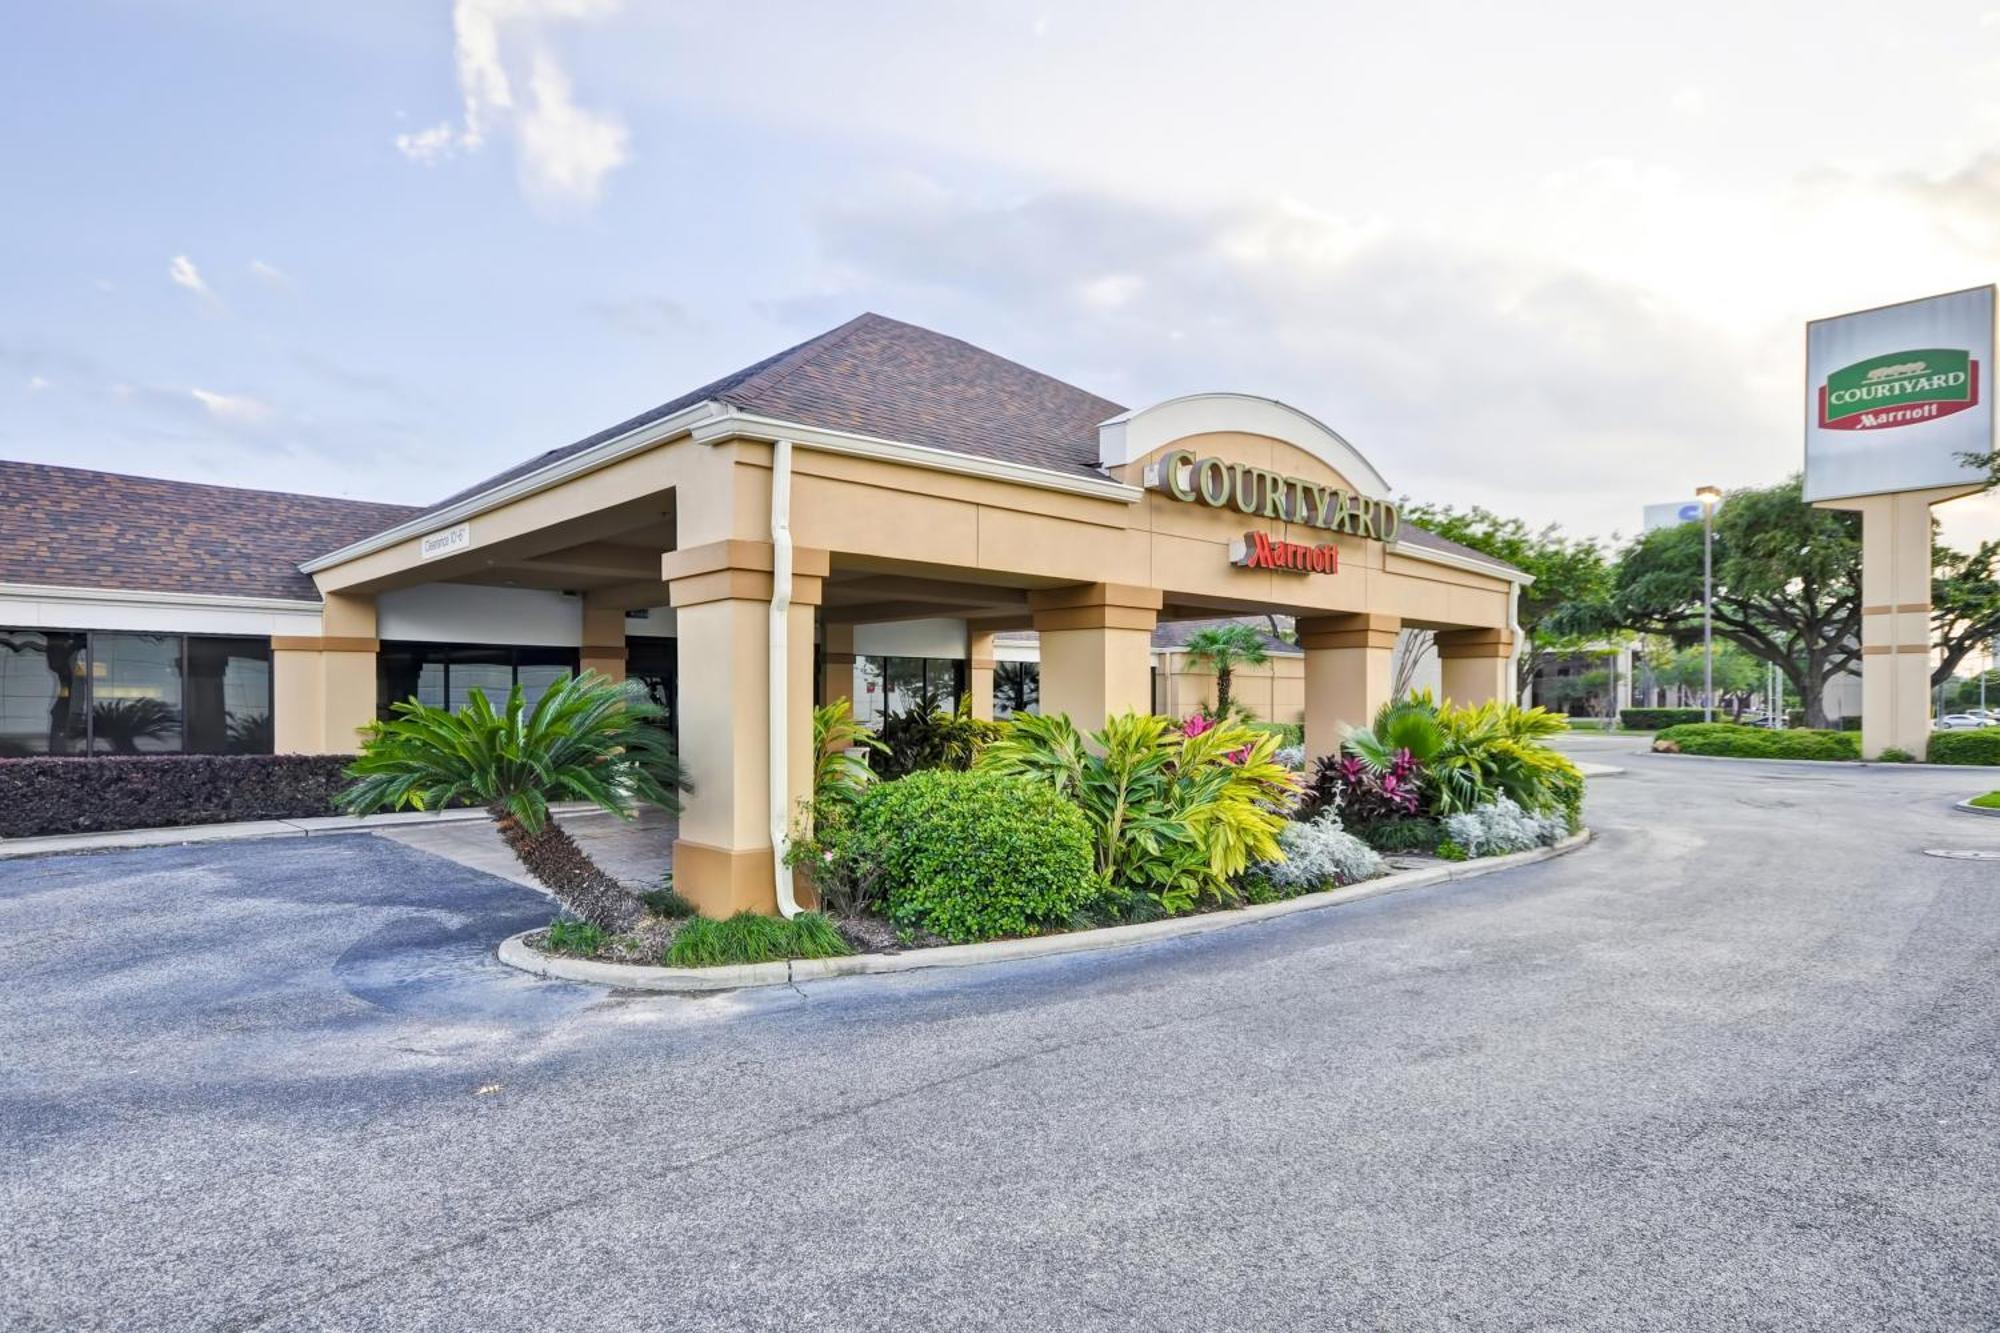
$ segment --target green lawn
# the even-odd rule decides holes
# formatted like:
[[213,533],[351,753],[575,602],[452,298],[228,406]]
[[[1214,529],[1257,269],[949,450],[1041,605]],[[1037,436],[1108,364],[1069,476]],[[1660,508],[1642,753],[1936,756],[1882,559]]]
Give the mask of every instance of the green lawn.
[[1973,798],[1967,803],[1973,806],[1988,809],[2000,809],[2000,791],[1993,791]]

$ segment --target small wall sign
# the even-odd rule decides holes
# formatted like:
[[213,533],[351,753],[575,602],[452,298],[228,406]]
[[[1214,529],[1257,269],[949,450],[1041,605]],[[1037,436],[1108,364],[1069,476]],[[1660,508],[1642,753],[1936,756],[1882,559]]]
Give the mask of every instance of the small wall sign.
[[1330,543],[1311,545],[1272,538],[1268,533],[1252,531],[1231,544],[1231,563],[1245,569],[1269,569],[1302,574],[1331,574],[1339,572],[1338,547]]
[[461,523],[450,528],[423,536],[420,545],[420,559],[428,560],[469,548],[472,544],[469,523]]

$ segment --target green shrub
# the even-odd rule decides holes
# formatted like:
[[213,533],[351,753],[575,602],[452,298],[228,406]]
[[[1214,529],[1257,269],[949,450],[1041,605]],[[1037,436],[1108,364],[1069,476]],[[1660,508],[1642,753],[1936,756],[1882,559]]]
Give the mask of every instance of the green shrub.
[[1453,841],[1446,840],[1439,843],[1434,854],[1445,861],[1464,861],[1469,859],[1469,853],[1463,846]]
[[705,967],[760,963],[799,958],[821,958],[847,955],[853,950],[828,918],[816,912],[803,912],[791,919],[744,911],[724,920],[693,917],[676,933],[663,958],[666,965],[680,967]]
[[1103,881],[1094,868],[1090,827],[1082,812],[1048,785],[993,773],[932,770],[873,786],[856,810],[851,856],[871,866],[888,916],[899,926],[925,930],[957,943],[1031,934],[1063,925],[1100,895]]
[[2000,765],[2000,728],[1958,731],[1934,732],[1929,739],[1926,757],[1929,763],[1952,765]]
[[1654,749],[1689,754],[1749,758],[1793,759],[1836,761],[1860,758],[1859,737],[1855,733],[1798,729],[1776,730],[1725,723],[1698,723],[1668,728],[1655,736]]
[[663,918],[674,919],[692,917],[698,914],[695,905],[680,894],[667,883],[660,888],[640,893],[641,900],[652,913]]
[[1304,727],[1302,723],[1282,723],[1263,721],[1245,721],[1242,725],[1255,732],[1276,734],[1280,739],[1280,748],[1303,746],[1304,742]]
[[1918,762],[1916,756],[1909,751],[1898,747],[1885,747],[1877,757],[1878,761],[1889,763],[1913,763]]
[[1378,821],[1372,825],[1357,826],[1352,830],[1377,851],[1385,854],[1434,852],[1443,836],[1438,822],[1425,816]]
[[1680,708],[1660,707],[1656,708],[1627,708],[1620,711],[1619,718],[1620,727],[1632,730],[1654,731],[1687,724],[1698,724],[1702,722],[1702,710],[1698,708]]
[[544,942],[545,952],[564,953],[587,957],[595,955],[601,948],[607,936],[603,928],[591,923],[559,917],[550,923]]

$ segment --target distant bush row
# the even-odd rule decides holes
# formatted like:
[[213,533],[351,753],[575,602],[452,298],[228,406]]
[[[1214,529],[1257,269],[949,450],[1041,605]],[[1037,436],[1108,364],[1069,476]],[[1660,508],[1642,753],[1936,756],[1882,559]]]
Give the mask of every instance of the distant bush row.
[[1731,757],[1840,761],[1860,759],[1859,734],[1841,731],[1797,729],[1775,730],[1722,722],[1696,723],[1669,727],[1656,735],[1653,748],[1664,752]]

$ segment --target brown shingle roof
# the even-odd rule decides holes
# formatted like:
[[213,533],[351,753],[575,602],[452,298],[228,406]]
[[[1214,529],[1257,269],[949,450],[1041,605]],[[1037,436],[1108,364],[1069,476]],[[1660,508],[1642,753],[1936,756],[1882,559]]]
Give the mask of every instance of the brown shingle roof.
[[[870,312],[762,361],[571,444],[546,452],[440,501],[434,512],[705,401],[722,401],[747,412],[808,426],[852,432],[979,457],[1028,464],[1083,476],[1100,477],[1098,426],[1127,408],[961,340]],[[1408,543],[1498,561],[1406,523],[1402,536]]]
[[808,426],[852,432],[959,453],[1099,477],[1097,426],[1126,410],[1117,404],[958,339],[872,313],[865,313],[836,328],[579,441],[544,453],[440,501],[438,510],[705,401],[725,402],[743,411]]
[[152,479],[66,467],[0,460],[0,581],[26,584],[318,600],[314,582],[297,568],[299,563],[407,520],[419,512],[415,507]]

